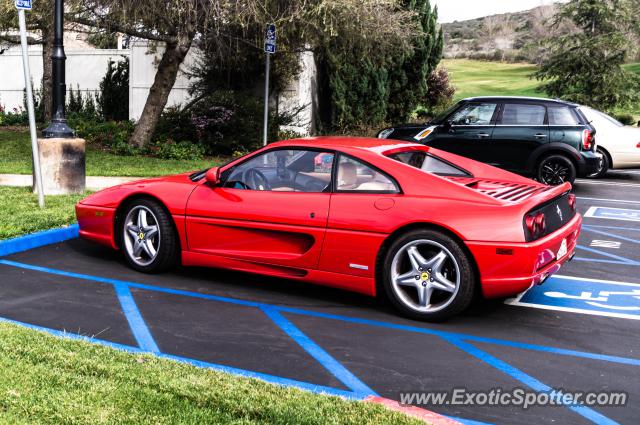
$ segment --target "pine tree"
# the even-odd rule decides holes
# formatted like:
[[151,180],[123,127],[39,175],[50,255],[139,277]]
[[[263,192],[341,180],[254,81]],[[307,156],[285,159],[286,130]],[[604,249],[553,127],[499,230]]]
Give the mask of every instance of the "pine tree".
[[551,97],[557,97],[602,109],[608,109],[618,106],[622,106],[638,100],[639,81],[635,75],[624,70],[622,66],[627,60],[630,49],[628,33],[638,29],[634,11],[629,0],[573,0],[560,8],[555,20],[554,26],[567,19],[572,22],[581,30],[576,34],[568,35],[548,41],[550,52],[548,59],[543,61],[538,71],[534,74],[537,79],[546,81],[541,88]]
[[425,103],[428,90],[427,82],[430,75],[436,68],[442,57],[444,41],[442,28],[437,27],[437,6],[432,9],[430,0],[402,0],[402,6],[407,9],[416,12],[416,18],[424,33],[416,39],[413,51],[395,58],[389,72],[389,103],[387,113],[388,122],[396,122],[406,120],[418,105]]

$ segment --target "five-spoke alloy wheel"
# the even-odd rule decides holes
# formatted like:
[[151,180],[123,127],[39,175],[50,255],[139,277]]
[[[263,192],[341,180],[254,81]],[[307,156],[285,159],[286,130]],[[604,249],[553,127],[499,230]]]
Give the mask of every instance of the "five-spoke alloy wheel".
[[458,313],[466,308],[472,300],[475,283],[475,277],[469,257],[456,241],[442,232],[424,229],[410,232],[395,240],[387,252],[384,264],[383,281],[386,293],[391,302],[404,313],[411,317],[424,320],[440,320]]
[[142,272],[153,273],[167,270],[176,264],[179,252],[176,234],[170,217],[158,202],[148,199],[140,199],[131,203],[126,210],[124,217],[120,224],[121,236],[121,247],[129,264],[135,269]]

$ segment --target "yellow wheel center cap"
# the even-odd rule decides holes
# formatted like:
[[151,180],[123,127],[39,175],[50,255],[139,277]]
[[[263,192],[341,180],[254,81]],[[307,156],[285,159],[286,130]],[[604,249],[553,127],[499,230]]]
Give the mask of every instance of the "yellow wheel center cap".
[[138,236],[140,240],[143,240],[145,236],[144,233],[140,233]]
[[430,274],[427,272],[423,272],[421,275],[421,280],[424,281],[428,281],[430,278]]

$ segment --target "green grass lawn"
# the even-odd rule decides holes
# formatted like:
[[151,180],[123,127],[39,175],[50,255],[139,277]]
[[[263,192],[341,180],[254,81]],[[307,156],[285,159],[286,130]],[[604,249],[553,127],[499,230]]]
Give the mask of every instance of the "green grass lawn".
[[517,64],[459,59],[442,60],[441,65],[448,69],[451,75],[452,83],[456,89],[455,100],[469,97],[493,95],[508,96],[525,96],[544,97],[544,93],[537,92],[536,88],[540,85],[539,81],[529,78],[536,69],[534,65],[524,64]]
[[46,209],[43,211],[38,208],[38,196],[33,194],[30,188],[0,187],[0,232],[0,240],[48,229],[68,225],[76,221],[74,207],[75,203],[86,195],[46,196]]
[[[521,96],[546,97],[546,93],[535,90],[540,86],[541,82],[530,77],[536,70],[535,65],[527,64],[518,64],[460,59],[442,60],[441,65],[448,69],[451,74],[452,84],[456,89],[455,100],[469,97],[494,95],[503,96]],[[631,113],[640,116],[640,104],[636,107],[624,110],[620,109],[614,112],[618,113]],[[628,71],[640,74],[640,63],[624,65]]]
[[[94,176],[117,176],[150,177],[184,172],[206,168],[221,162],[218,158],[199,161],[181,160],[164,160],[150,157],[134,156],[119,156],[96,149],[88,144],[86,156],[87,175]],[[14,131],[0,128],[0,174],[31,174],[32,170],[31,147],[29,134],[27,130]]]
[[373,404],[351,401],[273,385],[257,380],[242,378],[147,355],[137,355],[81,341],[58,338],[39,332],[0,322],[0,422],[10,424],[48,423],[53,424],[308,424],[417,424],[423,423]]

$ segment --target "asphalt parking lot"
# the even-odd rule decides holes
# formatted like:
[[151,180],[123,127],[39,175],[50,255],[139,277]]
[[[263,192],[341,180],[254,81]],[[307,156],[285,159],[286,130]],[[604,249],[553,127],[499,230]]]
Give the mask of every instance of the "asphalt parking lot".
[[623,391],[629,394],[626,407],[553,406],[541,407],[428,405],[422,407],[471,423],[521,424],[542,423],[636,423],[640,413],[640,351],[637,335],[640,313],[640,171],[621,171],[596,181],[579,179],[576,183],[579,211],[586,216],[576,257],[553,278],[518,298],[504,302],[478,302],[468,312],[443,324],[429,324],[403,319],[389,307],[363,296],[336,290],[258,276],[210,269],[180,269],[164,275],[143,275],[130,270],[118,253],[74,239],[6,256],[0,259],[0,316],[6,320],[87,337],[124,349],[148,351],[194,364],[356,398],[377,395],[397,400],[402,392],[430,392],[464,388],[473,391],[522,388],[544,391],[551,387],[571,391]]

